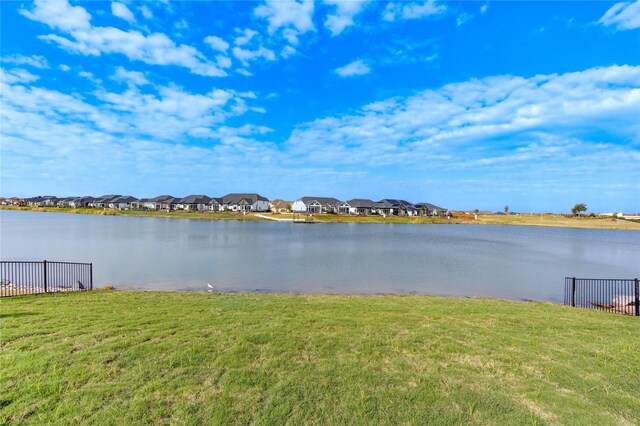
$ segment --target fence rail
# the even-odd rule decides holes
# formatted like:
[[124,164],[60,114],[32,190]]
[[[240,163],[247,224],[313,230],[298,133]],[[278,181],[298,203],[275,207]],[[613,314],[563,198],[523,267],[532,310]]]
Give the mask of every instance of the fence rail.
[[92,263],[53,262],[46,261],[0,261],[0,297],[5,297],[29,294],[93,290],[93,284]]
[[576,307],[588,308],[618,313],[635,316],[640,316],[640,291],[638,278],[632,279],[600,279],[565,277],[565,287],[564,304]]

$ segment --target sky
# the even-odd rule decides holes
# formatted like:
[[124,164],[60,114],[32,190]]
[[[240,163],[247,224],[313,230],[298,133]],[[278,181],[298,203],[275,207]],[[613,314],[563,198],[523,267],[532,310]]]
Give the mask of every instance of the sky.
[[310,1],[79,2],[39,1],[1,1],[0,138],[0,196],[125,194],[140,197],[199,194],[218,196],[231,192],[256,192],[267,197],[294,200],[303,196],[382,199],[394,198],[431,203],[455,210],[479,210],[534,212],[569,212],[575,203],[585,203],[590,212],[640,211],[640,2],[446,2]]

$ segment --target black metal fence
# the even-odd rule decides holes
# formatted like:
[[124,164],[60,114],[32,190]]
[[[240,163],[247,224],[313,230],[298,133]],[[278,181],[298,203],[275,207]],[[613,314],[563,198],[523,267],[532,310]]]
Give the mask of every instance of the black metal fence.
[[29,294],[92,290],[93,284],[92,263],[55,262],[47,261],[0,261],[0,297],[4,297]]
[[632,279],[591,279],[585,278],[565,277],[565,289],[564,304],[576,307],[588,308],[618,313],[635,316],[640,316],[640,291],[638,278]]

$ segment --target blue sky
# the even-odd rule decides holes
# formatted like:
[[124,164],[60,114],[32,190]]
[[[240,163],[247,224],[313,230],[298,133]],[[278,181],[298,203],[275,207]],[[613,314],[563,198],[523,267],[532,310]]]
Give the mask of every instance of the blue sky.
[[458,209],[502,210],[568,212],[575,203],[585,202],[591,211],[640,211],[640,2],[315,2],[92,2],[0,2],[2,10],[1,140],[1,192],[2,196],[124,194],[138,196],[205,194],[216,197],[229,192],[258,192],[270,198],[294,199],[307,195],[353,198],[400,198]]

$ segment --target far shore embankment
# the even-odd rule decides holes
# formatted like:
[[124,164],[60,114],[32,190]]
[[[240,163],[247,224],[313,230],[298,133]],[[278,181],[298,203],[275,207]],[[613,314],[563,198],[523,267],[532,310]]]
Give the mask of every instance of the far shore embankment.
[[269,221],[288,222],[340,223],[391,224],[450,224],[535,226],[620,230],[633,230],[640,231],[640,221],[620,219],[606,216],[592,216],[572,217],[556,214],[521,214],[495,215],[453,214],[450,218],[430,217],[388,216],[384,217],[375,215],[369,216],[325,214],[304,215],[289,213],[277,213],[261,212],[257,213],[192,211],[151,211],[81,208],[35,207],[0,206],[0,210],[103,215],[112,216],[147,217],[207,220]]

